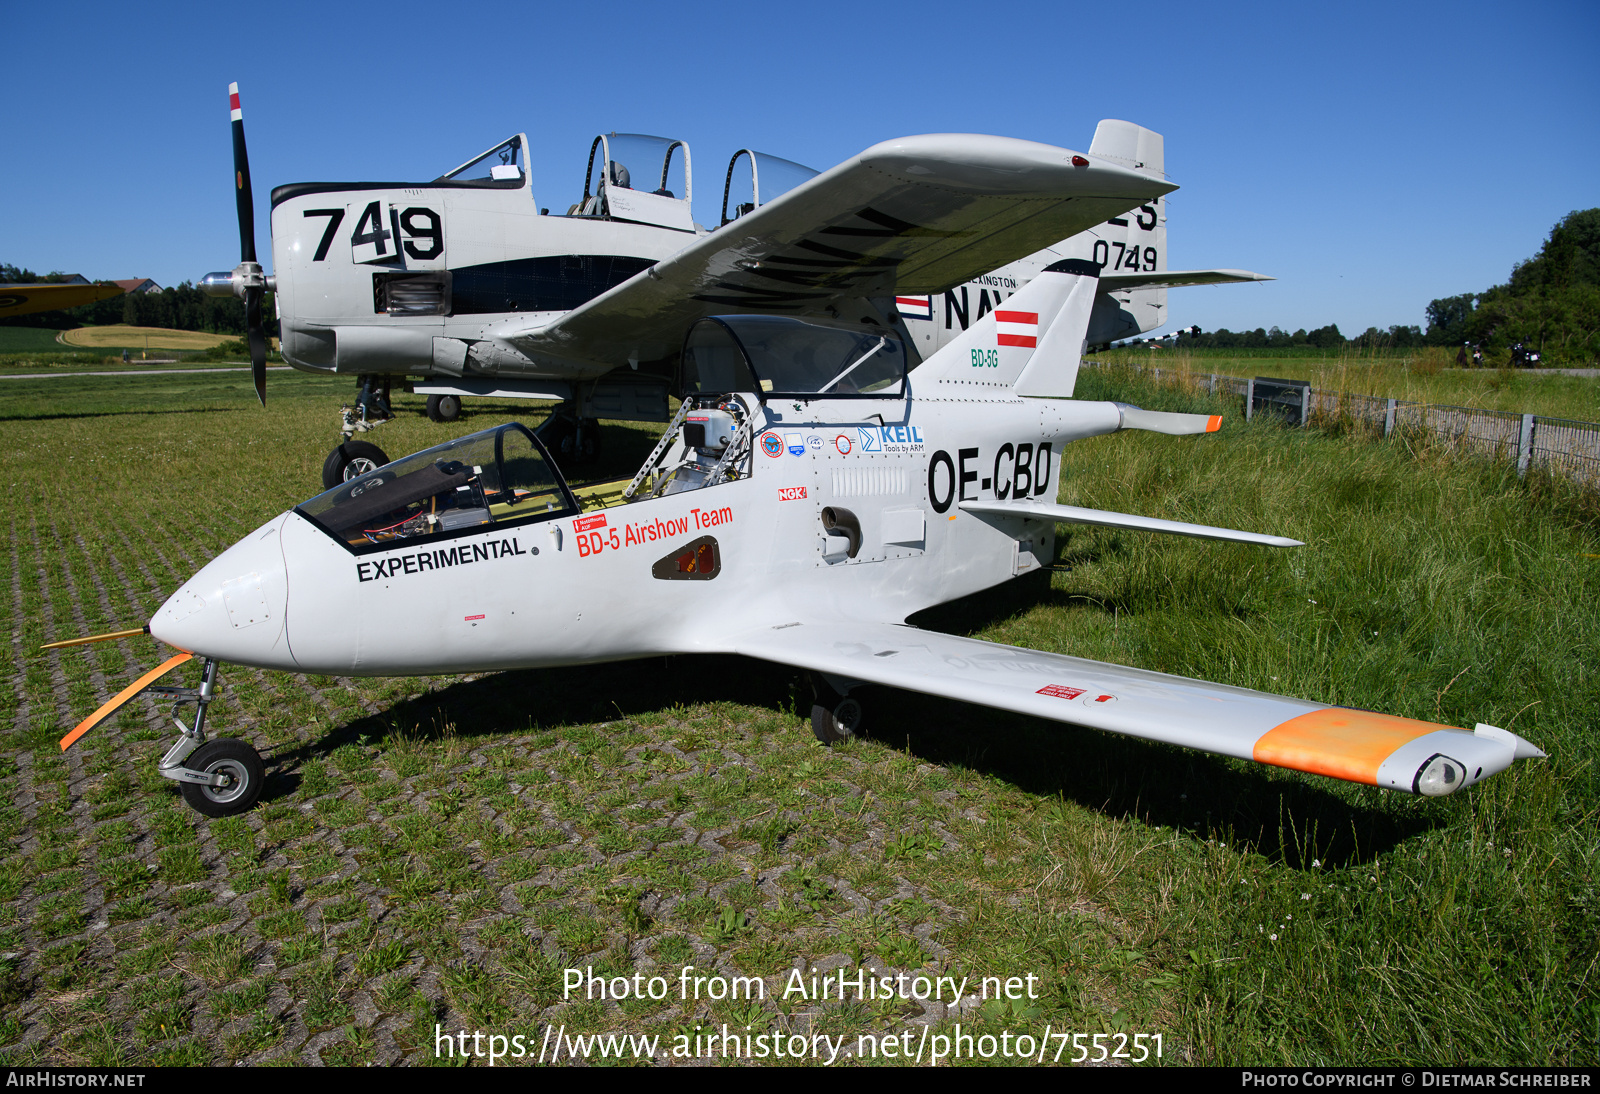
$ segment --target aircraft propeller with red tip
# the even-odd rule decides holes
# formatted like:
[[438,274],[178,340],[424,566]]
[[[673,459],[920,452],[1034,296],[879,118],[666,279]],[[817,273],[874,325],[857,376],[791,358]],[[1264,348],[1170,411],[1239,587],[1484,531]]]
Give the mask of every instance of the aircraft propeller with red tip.
[[238,84],[232,83],[229,88],[237,210],[240,234],[241,262],[233,271],[210,273],[201,280],[200,288],[210,296],[239,296],[245,301],[247,333],[255,391],[264,407],[265,401],[267,343],[262,320],[263,293],[273,290],[273,279],[265,275],[256,257],[253,199]]

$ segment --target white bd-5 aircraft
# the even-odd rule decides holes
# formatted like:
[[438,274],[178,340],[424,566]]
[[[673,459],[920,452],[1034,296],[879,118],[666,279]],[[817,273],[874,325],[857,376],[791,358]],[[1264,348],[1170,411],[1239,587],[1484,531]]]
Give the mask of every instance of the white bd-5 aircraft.
[[[569,665],[682,653],[735,653],[809,671],[817,691],[811,726],[824,742],[853,734],[862,722],[857,686],[880,684],[1411,793],[1445,795],[1542,752],[1511,732],[1481,724],[1471,731],[916,629],[906,618],[1049,564],[1057,523],[1086,524],[1290,548],[1296,540],[1056,504],[1057,476],[1067,442],[1130,428],[1177,434],[1213,432],[1221,419],[1071,399],[1102,284],[1093,259],[1061,259],[918,364],[903,324],[852,295],[882,253],[894,254],[898,276],[944,286],[966,250],[1000,253],[987,231],[1028,248],[1027,222],[1042,219],[1046,239],[1075,223],[1096,224],[1173,189],[1163,180],[1041,145],[998,138],[942,137],[879,146],[864,169],[836,168],[853,196],[847,215],[821,207],[800,189],[749,215],[813,219],[821,227],[741,260],[694,250],[656,265],[657,276],[609,291],[627,307],[570,312],[558,330],[645,354],[663,313],[681,318],[680,409],[636,476],[573,493],[539,438],[517,423],[498,426],[422,451],[344,482],[265,523],[202,568],[141,628],[180,652],[129,686],[62,739],[63,749],[170,670],[196,657],[204,662],[198,689],[155,688],[197,711],[159,765],[193,807],[212,817],[246,810],[262,791],[263,763],[247,742],[204,737],[219,663],[344,676],[417,675]],[[751,264],[848,250],[853,274],[820,284],[804,314],[698,314],[717,293],[703,286]]]
[[[932,135],[881,143],[825,173],[744,148],[734,155],[723,178],[720,224],[708,231],[691,217],[692,159],[685,141],[632,134],[601,134],[590,145],[582,197],[561,216],[539,207],[531,186],[526,135],[519,134],[429,183],[304,182],[272,190],[273,276],[256,261],[249,168],[236,83],[230,89],[242,264],[202,279],[205,291],[245,298],[257,393],[266,399],[262,293],[274,290],[285,360],[300,370],[358,377],[361,394],[342,414],[342,441],[324,463],[325,488],[389,462],[380,447],[356,438],[389,415],[387,393],[397,381],[428,397],[429,416],[450,421],[468,396],[561,400],[537,433],[564,467],[598,454],[598,419],[667,421],[670,385],[689,324],[709,314],[805,314],[897,330],[915,363],[943,347],[1054,261],[1093,260],[1102,274],[1086,337],[1094,346],[1162,325],[1168,286],[1268,280],[1245,270],[1167,270],[1162,136],[1126,121],[1101,121],[1087,155],[1061,162],[1058,149],[982,136]],[[940,188],[955,189],[961,201],[940,201]]]

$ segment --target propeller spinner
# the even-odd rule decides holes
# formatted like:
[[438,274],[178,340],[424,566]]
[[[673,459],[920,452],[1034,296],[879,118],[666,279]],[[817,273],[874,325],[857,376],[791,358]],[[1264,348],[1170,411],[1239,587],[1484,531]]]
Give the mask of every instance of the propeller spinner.
[[233,82],[229,86],[237,208],[240,236],[241,262],[232,272],[217,272],[206,275],[199,284],[202,291],[214,296],[239,296],[245,301],[247,333],[254,385],[259,400],[265,406],[266,362],[266,339],[262,319],[263,295],[273,286],[256,259],[253,200],[238,84]]

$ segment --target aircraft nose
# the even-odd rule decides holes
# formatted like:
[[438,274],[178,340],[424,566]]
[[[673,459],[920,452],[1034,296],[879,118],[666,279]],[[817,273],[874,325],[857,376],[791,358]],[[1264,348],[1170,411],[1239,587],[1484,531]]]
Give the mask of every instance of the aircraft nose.
[[287,514],[282,514],[250,533],[207,564],[166,601],[150,622],[150,632],[157,639],[200,656],[265,668],[296,669],[287,641],[285,629],[288,586],[280,535]]

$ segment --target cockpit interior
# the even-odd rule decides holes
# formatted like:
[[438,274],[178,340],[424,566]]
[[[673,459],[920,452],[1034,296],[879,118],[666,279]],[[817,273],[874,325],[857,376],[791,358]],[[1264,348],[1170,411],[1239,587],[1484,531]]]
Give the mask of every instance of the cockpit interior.
[[736,481],[751,475],[755,426],[762,404],[774,399],[797,402],[850,399],[893,400],[905,397],[909,354],[897,330],[762,315],[733,315],[702,318],[690,328],[681,357],[679,410],[634,477],[572,490],[535,435],[518,423],[505,424],[429,448],[345,482],[302,504],[297,511],[357,554],[392,548],[400,543],[452,538],[496,527],[510,527]]

